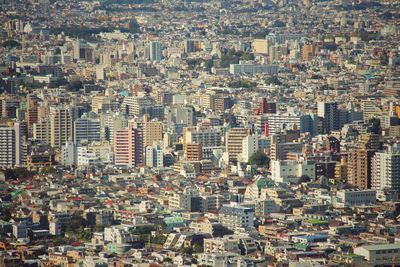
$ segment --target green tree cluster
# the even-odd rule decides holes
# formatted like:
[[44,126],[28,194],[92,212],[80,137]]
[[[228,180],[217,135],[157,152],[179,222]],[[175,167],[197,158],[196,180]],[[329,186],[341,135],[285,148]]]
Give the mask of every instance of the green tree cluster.
[[247,80],[240,80],[236,81],[233,81],[228,84],[229,87],[236,88],[252,88],[256,86],[257,84],[257,83]]
[[220,65],[222,68],[226,68],[229,67],[230,64],[238,64],[240,60],[252,60],[254,59],[254,55],[248,52],[240,51],[236,51],[232,49],[228,49],[223,53],[221,57],[221,61]]
[[269,161],[270,161],[266,154],[263,151],[259,150],[258,149],[249,159],[249,164],[258,166],[259,167],[269,167]]

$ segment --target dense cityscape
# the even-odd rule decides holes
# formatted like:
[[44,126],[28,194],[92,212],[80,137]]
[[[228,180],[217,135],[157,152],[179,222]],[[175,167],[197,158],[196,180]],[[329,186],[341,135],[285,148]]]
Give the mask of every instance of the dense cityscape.
[[0,0],[0,267],[56,267],[256,266],[314,267],[325,266],[400,266],[400,2],[396,0],[18,0]]

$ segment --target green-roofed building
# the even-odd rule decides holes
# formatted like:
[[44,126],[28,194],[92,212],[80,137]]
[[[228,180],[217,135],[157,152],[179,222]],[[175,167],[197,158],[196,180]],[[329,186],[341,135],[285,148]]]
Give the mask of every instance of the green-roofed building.
[[182,218],[178,216],[173,216],[175,217],[170,217],[164,218],[163,223],[164,221],[165,229],[168,230],[172,230],[176,227],[184,227],[185,225],[183,218]]

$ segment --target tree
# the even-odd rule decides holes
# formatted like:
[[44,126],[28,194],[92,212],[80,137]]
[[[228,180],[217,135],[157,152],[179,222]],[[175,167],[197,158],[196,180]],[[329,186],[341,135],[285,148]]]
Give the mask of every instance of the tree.
[[266,84],[282,85],[282,83],[277,76],[272,76],[270,77],[265,80]]
[[249,159],[249,164],[254,165],[255,165],[258,167],[269,167],[269,161],[270,161],[266,154],[263,151],[259,150],[258,149]]
[[36,172],[30,171],[26,168],[20,167],[12,169],[7,169],[3,171],[5,176],[5,179],[8,180],[15,180],[19,178],[33,178],[34,175],[36,175]]
[[78,80],[74,80],[72,81],[67,85],[67,89],[70,91],[76,91],[74,92],[78,91],[83,88],[83,85],[82,81]]
[[299,180],[299,183],[304,183],[312,181],[311,180],[311,178],[310,177],[306,175],[302,175]]
[[14,40],[8,40],[3,43],[3,47],[11,48],[20,47],[21,47],[21,44],[18,42]]

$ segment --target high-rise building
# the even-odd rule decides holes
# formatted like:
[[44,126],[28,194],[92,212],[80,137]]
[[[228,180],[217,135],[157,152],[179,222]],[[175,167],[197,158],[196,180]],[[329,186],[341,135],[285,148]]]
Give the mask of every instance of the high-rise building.
[[128,115],[132,117],[136,116],[137,117],[141,117],[146,114],[150,115],[150,119],[155,119],[155,118],[161,121],[164,119],[164,108],[163,106],[154,104],[152,99],[146,96],[133,96],[129,97],[126,97],[123,102],[123,106],[124,106]]
[[189,53],[194,52],[196,51],[195,42],[194,40],[185,40],[184,43],[184,49],[185,53]]
[[116,166],[132,167],[137,166],[143,163],[143,140],[142,131],[136,128],[131,128],[133,127],[129,126],[124,129],[115,130],[114,135],[114,162]]
[[204,126],[201,126],[197,127],[190,127],[184,128],[183,132],[183,136],[184,144],[193,143],[197,143],[201,145],[203,147],[216,147],[221,146],[221,139],[222,135],[221,131],[215,128],[211,127]]
[[307,61],[312,60],[310,59],[314,56],[315,50],[315,48],[313,44],[304,44],[303,48],[302,49],[302,56],[303,60]]
[[162,47],[160,42],[155,41],[151,41],[149,44],[149,57],[151,61],[161,61],[162,57]]
[[82,117],[74,121],[74,142],[77,146],[78,145],[82,142],[80,141],[86,141],[91,142],[96,141],[100,142],[101,140],[100,121],[94,113],[85,113]]
[[23,144],[24,144],[23,136],[21,133],[21,126],[19,122],[14,122],[13,124],[5,125],[0,125],[0,166],[10,168],[20,165],[24,162]]
[[164,162],[163,158],[164,156],[163,151],[162,144],[155,142],[153,145],[149,146],[147,146],[145,150],[146,156],[145,154],[146,160],[146,166],[151,167],[161,168],[164,166]]
[[65,144],[66,141],[72,140],[73,132],[73,126],[71,113],[69,108],[65,107],[50,107],[50,111],[51,143],[52,147],[58,148]]
[[347,181],[348,183],[358,187],[360,189],[371,189],[372,159],[376,152],[380,147],[379,135],[369,133],[360,135],[357,145],[357,147],[350,151],[348,156]]
[[51,123],[49,119],[50,118],[43,118],[38,121],[38,122],[33,124],[33,137],[34,139],[46,144],[51,144]]
[[237,161],[238,159],[239,154],[241,154],[243,149],[243,139],[252,133],[250,128],[233,128],[229,130],[229,131],[226,135],[225,143],[226,145],[226,151],[228,152],[229,160],[230,161]]
[[255,227],[253,222],[254,216],[254,212],[253,208],[231,204],[229,205],[223,205],[219,211],[219,222],[224,226],[232,230],[236,230],[239,228],[244,228],[246,229]]
[[185,143],[184,153],[185,159],[188,161],[198,161],[202,160],[202,148],[201,144],[195,143],[187,143],[186,145]]
[[121,113],[102,113],[101,116],[101,131],[102,139],[106,141],[113,142],[114,131],[126,128],[128,125],[128,119],[126,115]]
[[243,138],[242,145],[241,161],[248,163],[250,158],[255,152],[257,152],[259,148],[259,136],[256,134],[252,134],[254,135],[249,135]]
[[271,102],[267,102],[267,99],[262,97],[261,102],[260,112],[262,115],[267,113],[271,113],[275,114],[277,111],[276,103]]
[[388,147],[387,151],[383,152],[377,152],[372,159],[372,189],[378,190],[389,189],[393,190],[400,191],[400,144],[398,142],[392,146]]
[[318,116],[322,118],[323,118],[323,128],[325,133],[328,133],[333,130],[338,130],[339,128],[339,114],[337,104],[336,102],[318,102]]
[[163,140],[163,126],[162,122],[158,121],[146,121],[144,122],[143,123],[143,141],[144,147],[151,146],[155,142],[162,142]]
[[32,95],[28,95],[27,98],[27,110],[25,114],[25,121],[27,122],[28,132],[28,137],[32,137],[33,135],[33,125],[38,122],[38,107],[37,98],[36,98]]
[[165,115],[168,125],[171,125],[172,123],[185,125],[186,126],[193,126],[195,122],[194,109],[193,107],[178,106],[174,106],[170,108],[166,108]]

